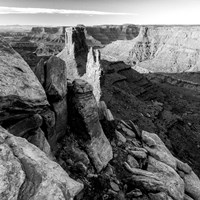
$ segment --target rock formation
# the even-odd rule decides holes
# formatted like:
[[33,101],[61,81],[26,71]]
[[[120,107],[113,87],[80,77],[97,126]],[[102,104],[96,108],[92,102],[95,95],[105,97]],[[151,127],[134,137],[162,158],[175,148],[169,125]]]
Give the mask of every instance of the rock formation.
[[[70,117],[71,126],[75,133],[83,140],[82,142],[88,155],[92,161],[97,171],[100,172],[102,168],[106,167],[108,163],[113,157],[112,150],[110,144],[103,131],[99,120],[97,103],[92,93],[92,87],[88,83],[83,80],[79,79],[75,79],[72,86],[70,96],[71,100],[69,106],[72,109],[69,111]],[[77,123],[79,125],[77,128]]]
[[0,123],[2,123],[6,120],[17,120],[28,117],[28,116],[38,112],[42,112],[48,105],[46,95],[41,85],[30,68],[27,64],[21,57],[18,53],[17,53],[1,38],[0,45],[0,97],[1,101],[0,108]]
[[83,188],[82,184],[77,182],[70,178],[66,172],[56,163],[52,161],[40,150],[35,146],[29,143],[25,139],[18,137],[16,137],[9,133],[4,129],[0,126],[0,134],[1,142],[0,146],[1,150],[1,172],[0,174],[1,178],[0,197],[2,200],[13,199],[17,199],[26,200],[33,199],[37,200],[41,199],[60,199],[64,200],[73,198]]
[[98,50],[94,50],[91,48],[88,53],[88,48],[86,42],[85,36],[85,32],[83,27],[77,27],[75,28],[67,28],[66,31],[67,34],[66,45],[63,51],[58,54],[57,57],[58,57],[65,61],[67,68],[68,74],[68,78],[71,82],[75,79],[82,79],[88,82],[92,85],[94,89],[93,92],[97,101],[98,102],[99,102],[101,90],[100,92],[100,81],[99,81],[101,73],[100,65],[99,60],[100,55]]
[[[48,141],[52,142],[51,137],[56,136],[54,142],[57,142],[57,134],[59,134],[59,130],[55,129],[52,135],[48,135],[48,131],[51,133],[49,129],[53,129],[56,124],[54,123],[55,115],[50,109],[45,92],[38,80],[25,61],[3,40],[1,40],[0,49],[0,56],[1,62],[0,67],[1,75],[0,87],[1,109],[0,122],[2,126],[0,127],[1,149],[1,175],[0,198],[5,200],[10,199],[19,199],[23,200],[34,199],[71,199],[82,190],[83,186],[82,184],[71,179],[65,171],[55,162],[55,158],[51,151],[52,143],[50,148]],[[44,79],[48,86],[47,94],[50,100],[55,99],[66,97],[67,89],[67,85],[57,81],[57,79],[51,72],[55,74],[55,67],[53,70],[50,64],[48,74]],[[55,59],[50,59],[51,64],[56,64],[56,66],[62,68],[64,63],[61,59],[61,63],[54,61],[60,59],[56,57]],[[67,121],[62,125],[62,130],[66,125]],[[56,98],[52,93],[57,94]],[[66,112],[63,117],[66,118]],[[5,127],[9,132],[4,129]],[[48,83],[46,79],[48,77]]]
[[[11,199],[29,200],[52,199],[75,200],[112,199],[120,199],[153,200],[157,199],[180,200],[190,199],[199,200],[200,194],[200,181],[196,173],[199,175],[199,146],[200,137],[194,125],[198,124],[198,108],[195,113],[196,122],[190,123],[184,113],[195,109],[199,102],[193,97],[184,101],[178,96],[179,91],[172,95],[172,91],[150,82],[147,78],[122,62],[115,62],[101,61],[98,51],[89,50],[86,44],[84,27],[79,27],[67,29],[67,37],[65,49],[57,56],[53,56],[46,61],[42,60],[33,68],[34,74],[20,56],[3,40],[0,47],[0,57],[2,61],[0,65],[0,96],[2,100],[0,106],[0,160],[0,198],[4,200]],[[142,29],[134,46],[139,50],[131,57],[142,61],[147,60],[156,55],[150,53],[148,34],[148,29]],[[101,75],[101,91],[100,88],[100,73]],[[144,41],[140,47],[140,40]],[[102,89],[101,102],[100,95]]]
[[110,44],[105,47],[102,51],[102,56],[109,60],[122,60],[130,63],[134,65],[137,64],[141,68],[148,69],[146,70],[154,72],[175,73],[186,72],[199,71],[199,37],[200,31],[198,26],[145,26],[140,28],[140,32],[138,36],[132,40],[128,41],[117,41]]

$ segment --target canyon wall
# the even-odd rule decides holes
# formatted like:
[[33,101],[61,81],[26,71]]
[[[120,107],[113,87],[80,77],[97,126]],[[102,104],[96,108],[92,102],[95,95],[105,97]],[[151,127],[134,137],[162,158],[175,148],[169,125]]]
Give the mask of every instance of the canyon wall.
[[[121,40],[130,40],[134,38],[138,35],[140,27],[136,25],[107,25],[91,26],[77,25],[81,27],[85,27],[86,33],[86,38],[88,43],[92,43],[96,43],[97,46],[100,46],[100,44],[104,44],[103,45],[111,43],[112,41]],[[35,38],[39,38],[44,37],[51,39],[50,38],[56,35],[57,36],[63,37],[65,32],[65,28],[68,28],[66,27],[33,27],[31,31],[30,30],[30,35],[34,36]]]
[[95,39],[99,41],[103,44],[108,44],[114,41],[119,40],[130,40],[134,38],[138,35],[139,31],[139,26],[135,25],[99,25],[101,26],[96,26],[86,27],[86,29],[89,35],[93,36]]
[[122,60],[153,72],[165,72],[174,73],[195,71],[199,71],[200,57],[200,38],[199,40],[200,32],[200,26],[145,26],[140,28],[140,32],[138,36],[134,39],[129,41],[117,41],[110,44],[105,47],[102,51],[102,56],[107,59],[114,60]]

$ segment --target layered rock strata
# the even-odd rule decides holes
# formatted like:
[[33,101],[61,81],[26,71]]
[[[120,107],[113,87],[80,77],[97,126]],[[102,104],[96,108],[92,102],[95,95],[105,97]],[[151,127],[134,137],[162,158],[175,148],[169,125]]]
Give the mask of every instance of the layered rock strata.
[[199,51],[200,43],[199,38],[200,30],[198,26],[144,26],[140,28],[140,32],[138,36],[132,40],[128,41],[117,41],[110,44],[101,50],[102,52],[102,56],[109,60],[119,61],[123,61],[128,62],[139,67],[147,70],[153,72],[175,73],[186,72],[195,72],[199,71]]
[[92,92],[92,86],[83,80],[79,79],[75,79],[71,86],[70,99],[70,123],[72,128],[74,132],[77,136],[82,142],[86,152],[92,161],[95,167],[98,172],[102,170],[108,163],[112,159],[113,155],[111,146],[103,131],[103,130],[99,121],[98,109],[96,101]]

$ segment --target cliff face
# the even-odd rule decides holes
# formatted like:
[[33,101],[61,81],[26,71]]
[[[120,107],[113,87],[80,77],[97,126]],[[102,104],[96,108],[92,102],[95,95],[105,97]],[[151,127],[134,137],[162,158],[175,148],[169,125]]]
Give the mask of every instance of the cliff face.
[[[133,64],[137,64],[139,67],[144,68],[150,71],[155,72],[163,72],[176,73],[188,71],[199,71],[200,53],[199,55],[200,46],[200,42],[199,38],[200,34],[200,27],[196,26],[147,26],[145,27],[141,27],[139,35],[134,39],[125,43],[122,41],[117,41],[112,43],[108,45],[102,50],[102,54],[108,59],[122,60]],[[118,53],[115,52],[116,47]]]
[[69,28],[65,31],[67,31],[66,36],[66,43],[65,47],[62,52],[61,52],[56,56],[58,57],[65,61],[67,68],[68,74],[68,78],[71,82],[75,79],[82,79],[86,81],[92,85],[94,89],[93,92],[97,101],[99,102],[100,96],[100,83],[99,79],[100,79],[101,70],[99,61],[100,55],[98,50],[93,50],[91,47],[89,51],[86,43],[85,32],[84,28],[82,27],[76,27],[74,28]]
[[86,29],[89,35],[93,36],[95,39],[99,41],[103,44],[108,44],[114,41],[119,40],[130,40],[134,38],[138,35],[139,31],[139,26],[133,25],[101,25],[103,26],[98,26],[86,27]]

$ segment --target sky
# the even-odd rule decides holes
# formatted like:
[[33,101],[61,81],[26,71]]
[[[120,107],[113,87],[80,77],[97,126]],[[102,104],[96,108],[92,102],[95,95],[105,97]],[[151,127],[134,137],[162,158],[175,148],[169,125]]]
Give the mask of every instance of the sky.
[[53,26],[62,26],[82,24],[87,25],[118,24],[200,24],[200,0],[0,0],[0,25],[30,25]]

